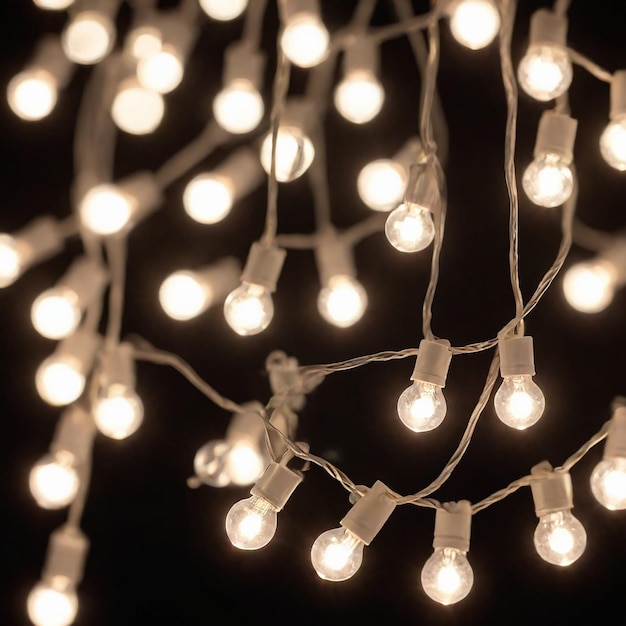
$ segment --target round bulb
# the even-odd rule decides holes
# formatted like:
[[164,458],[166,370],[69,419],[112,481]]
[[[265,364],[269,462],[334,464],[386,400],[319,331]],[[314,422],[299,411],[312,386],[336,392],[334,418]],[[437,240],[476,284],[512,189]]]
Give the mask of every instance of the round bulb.
[[45,360],[39,367],[36,373],[36,389],[43,400],[54,406],[68,405],[80,397],[85,387],[85,377],[81,371],[79,366],[72,358],[52,356]]
[[173,91],[181,82],[183,77],[184,71],[183,63],[179,55],[171,48],[164,47],[155,54],[141,58],[137,66],[137,77],[140,85],[147,89],[163,94]]
[[371,72],[358,71],[350,73],[337,87],[334,94],[334,103],[341,115],[347,120],[356,124],[363,124],[373,119],[381,110],[385,95],[383,87]]
[[594,469],[590,479],[591,489],[593,494],[600,504],[610,510],[622,510],[626,509],[626,458],[617,457],[604,459]]
[[269,502],[256,496],[252,496],[233,505],[227,514],[225,523],[227,535],[233,546],[243,550],[254,550],[262,548],[270,542],[276,532],[277,524],[277,511]]
[[203,11],[210,17],[216,20],[223,21],[229,21],[238,18],[244,11],[247,8],[248,0],[200,0],[200,5]]
[[325,320],[334,325],[343,328],[349,327],[360,320],[367,306],[367,294],[359,281],[349,275],[337,275],[330,278],[328,284],[320,292],[318,298],[318,308],[320,313]]
[[67,8],[73,4],[75,0],[33,0],[35,5],[42,9],[51,10],[63,10]]
[[427,382],[416,380],[413,384],[404,390],[397,401],[397,410],[399,418],[406,427],[415,432],[424,432],[432,430],[440,425],[446,416],[447,406],[441,387]]
[[272,299],[270,294],[264,287],[253,284],[244,283],[229,294],[225,301],[224,308],[224,314],[227,322],[232,329],[240,335],[247,336],[260,333],[268,327],[273,317],[274,312]]
[[370,163],[363,168],[358,175],[357,186],[358,193],[362,201],[369,207],[374,210],[386,212],[396,207],[401,201],[407,182],[406,172],[400,165],[391,160],[381,159]]
[[214,487],[223,487],[230,484],[230,477],[226,467],[226,462],[230,446],[222,440],[213,440],[201,447],[197,452],[194,458],[194,471],[197,477],[204,483]]
[[603,310],[613,301],[616,278],[615,268],[607,263],[600,262],[577,263],[566,271],[563,281],[563,288],[566,301],[576,310],[586,313],[595,313]]
[[258,126],[264,114],[264,104],[261,95],[250,81],[242,79],[233,81],[218,93],[213,102],[213,112],[216,120],[221,127],[233,134],[241,134],[250,132]]
[[300,67],[309,68],[319,64],[326,58],[329,48],[330,36],[323,23],[314,15],[304,13],[297,15],[287,24],[281,37],[280,44],[283,52],[292,63]]
[[225,467],[231,482],[236,485],[241,486],[246,486],[255,483],[262,475],[267,465],[266,460],[257,447],[247,442],[239,442],[232,446],[226,458],[226,463]]
[[603,132],[600,138],[600,148],[602,156],[609,165],[618,170],[622,171],[626,171],[626,116],[623,116],[618,119],[611,121]]
[[537,100],[544,101],[552,100],[563,94],[569,88],[572,78],[572,65],[567,51],[559,46],[545,45],[532,45],[521,61],[518,70],[518,79],[521,86],[526,93]]
[[9,235],[5,234],[0,234],[0,288],[8,286],[14,282],[19,276],[22,270],[22,258],[15,239]]
[[316,539],[311,550],[311,559],[313,567],[320,578],[335,582],[347,580],[355,574],[362,564],[364,543],[347,529],[337,528],[325,532]]
[[74,622],[78,611],[78,602],[76,594],[73,588],[68,586],[66,577],[56,576],[49,581],[38,583],[29,594],[27,601],[27,610],[29,618],[35,626],[68,626]]
[[93,408],[94,422],[101,433],[108,437],[118,440],[123,440],[138,430],[143,420],[144,410],[140,397],[133,391],[122,385],[111,385],[102,396],[97,399]]
[[163,309],[168,316],[176,320],[189,320],[199,315],[209,306],[211,299],[211,291],[208,285],[195,272],[184,270],[173,273],[163,282],[159,290],[159,300]]
[[74,465],[74,456],[67,452],[62,452],[52,456],[46,456],[36,463],[30,471],[29,480],[29,488],[38,505],[46,509],[57,509],[67,506],[74,500],[79,488],[80,480]]
[[106,57],[113,47],[115,32],[115,28],[109,17],[94,11],[84,11],[71,20],[62,34],[62,47],[69,60],[75,63],[88,65],[97,63]]
[[69,336],[77,327],[81,318],[81,310],[78,304],[78,296],[73,290],[59,287],[48,290],[37,297],[31,308],[31,318],[34,328],[44,337],[57,340]]
[[[290,182],[301,176],[309,167],[313,160],[315,153],[311,140],[303,132],[301,128],[283,126],[278,129],[276,152],[276,179],[281,182]],[[262,142],[260,158],[262,166],[269,175],[271,171],[272,149],[272,135],[270,131]]]
[[193,178],[187,185],[183,193],[183,203],[186,213],[197,222],[204,224],[213,224],[218,222],[228,215],[231,210],[234,200],[234,190],[230,181],[226,178],[209,174],[202,174]]
[[9,105],[13,112],[22,119],[29,121],[39,120],[47,116],[53,109],[57,101],[57,84],[55,78],[45,70],[31,69],[20,73],[11,79],[7,88],[7,97]]
[[423,250],[434,240],[435,230],[431,212],[427,209],[411,203],[407,204],[403,203],[391,212],[386,220],[385,229],[386,237],[393,247],[400,251],[409,253]]
[[126,48],[134,59],[139,60],[155,55],[162,49],[162,41],[161,32],[156,28],[148,26],[139,26],[131,31],[127,36],[125,44]]
[[142,87],[133,80],[122,85],[115,96],[112,105],[111,114],[114,122],[119,129],[130,134],[137,135],[149,134],[157,129],[163,119],[165,108],[163,97],[159,93]]
[[533,160],[524,172],[522,183],[524,190],[533,203],[548,208],[561,205],[570,197],[574,186],[573,175],[569,166],[559,157],[553,154],[545,154]]
[[453,36],[457,42],[473,50],[484,48],[493,41],[500,28],[500,15],[492,0],[463,0],[455,5],[450,20],[450,28]]
[[494,396],[494,406],[498,417],[504,424],[519,430],[523,430],[535,424],[542,416],[545,406],[545,399],[541,390],[532,379],[531,375],[513,376],[503,378],[502,384]]
[[467,596],[473,585],[474,579],[473,571],[463,551],[453,548],[435,548],[433,555],[427,560],[421,572],[421,583],[426,594],[432,599],[444,605],[454,604]]
[[534,542],[536,550],[541,558],[550,563],[561,566],[568,566],[578,559],[584,551],[586,546],[586,532],[581,523],[568,510],[542,515],[534,534]]
[[88,191],[81,201],[79,207],[79,212],[82,223],[93,233],[101,235],[112,235],[122,230],[129,222],[132,215],[133,206],[129,197],[122,193],[120,189],[113,185],[102,184],[94,187]]

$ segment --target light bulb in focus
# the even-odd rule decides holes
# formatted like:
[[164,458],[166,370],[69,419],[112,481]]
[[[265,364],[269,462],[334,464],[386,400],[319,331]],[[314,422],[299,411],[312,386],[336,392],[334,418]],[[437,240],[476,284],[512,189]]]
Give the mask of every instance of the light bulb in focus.
[[72,357],[58,357],[53,355],[42,362],[36,373],[36,388],[42,399],[54,406],[60,406],[70,404],[80,397],[85,387],[85,376],[80,370],[79,364]]
[[590,480],[591,489],[593,494],[599,503],[609,510],[622,510],[626,509],[626,458],[620,457],[607,458],[597,464],[592,473]]
[[163,94],[169,93],[175,89],[182,81],[184,73],[183,61],[172,47],[166,45],[154,54],[145,56],[139,60],[137,67],[137,77],[140,85],[147,89]]
[[57,102],[58,92],[57,81],[50,73],[39,69],[31,69],[20,73],[13,77],[7,86],[7,97],[9,105],[13,112],[22,119],[29,121],[39,120],[49,115]]
[[81,318],[81,310],[78,304],[78,296],[73,290],[62,288],[52,288],[44,292],[36,298],[31,308],[31,319],[34,327],[42,336],[52,339],[59,339],[69,336],[77,327]]
[[337,87],[334,94],[334,103],[341,115],[347,120],[356,124],[363,124],[373,119],[381,110],[385,95],[383,87],[371,72],[361,71],[355,71],[347,75]]
[[611,264],[600,262],[577,263],[566,271],[563,281],[563,288],[566,301],[576,310],[586,313],[595,313],[603,310],[612,302],[615,292],[616,274],[615,269]]
[[[276,152],[276,177],[279,182],[290,182],[301,176],[309,167],[314,159],[315,153],[313,145],[310,139],[300,128],[292,126],[282,126],[278,129]],[[272,134],[268,133],[262,143],[260,157],[262,165],[266,173],[270,174],[272,157]]]
[[212,299],[212,295],[209,285],[204,281],[193,271],[182,270],[173,273],[165,279],[159,290],[159,300],[163,309],[168,316],[176,320],[188,320],[194,318],[208,308]]
[[473,50],[484,48],[493,41],[500,28],[500,16],[497,8],[492,0],[462,0],[453,5],[453,11],[450,17],[450,28],[453,36],[457,42]]
[[262,286],[244,282],[237,288],[229,294],[225,301],[224,308],[224,314],[227,322],[232,329],[240,335],[247,336],[260,333],[268,327],[273,317],[274,311],[273,303],[270,293]]
[[431,212],[427,209],[412,203],[403,203],[390,213],[385,224],[385,234],[393,247],[400,251],[409,253],[423,250],[434,240],[435,230]]
[[93,11],[84,11],[76,15],[68,24],[62,34],[62,47],[69,60],[75,63],[89,65],[97,63],[106,57],[113,47],[115,32],[115,28],[111,20],[104,14]]
[[162,95],[157,92],[141,86],[132,79],[121,84],[113,100],[111,111],[112,118],[118,128],[130,134],[139,135],[149,134],[157,129],[163,118],[165,110],[165,105]]
[[95,401],[93,408],[93,415],[94,421],[99,431],[106,436],[118,440],[125,439],[138,430],[143,420],[144,411],[142,401],[134,391],[118,384],[113,384]]
[[347,580],[355,574],[362,564],[364,543],[355,535],[345,528],[337,528],[322,533],[315,541],[311,550],[311,559],[313,567],[320,578],[335,582]]
[[526,429],[536,423],[541,417],[545,408],[545,399],[542,391],[529,375],[504,377],[502,384],[496,393],[494,399],[494,405],[497,415],[502,422],[511,427],[520,430]]
[[560,46],[544,45],[531,45],[521,61],[518,70],[518,79],[521,86],[526,93],[537,100],[544,101],[555,99],[564,93],[569,88],[572,78],[572,67],[570,58],[566,50]]
[[33,0],[35,5],[42,9],[51,10],[63,10],[67,8],[73,4],[75,0]]
[[380,159],[367,164],[359,173],[357,181],[357,190],[362,201],[371,209],[384,212],[390,211],[400,203],[407,183],[407,176],[403,167],[389,159]]
[[337,275],[331,277],[327,285],[321,289],[318,298],[318,309],[323,318],[330,323],[341,328],[349,327],[360,320],[367,306],[367,295],[362,285],[357,279],[347,275]]
[[225,461],[225,468],[231,482],[236,485],[241,486],[246,486],[255,483],[263,473],[267,465],[266,458],[261,453],[258,447],[245,441],[234,443],[228,452]]
[[63,576],[54,576],[48,581],[38,583],[30,592],[27,601],[27,610],[29,618],[35,626],[70,626],[75,620],[78,610],[78,600],[73,585],[68,584],[67,578]]
[[248,4],[248,0],[200,0],[200,5],[203,11],[210,17],[216,20],[223,21],[229,21],[238,18],[245,10]]
[[413,384],[405,389],[399,397],[397,404],[397,410],[399,418],[406,427],[415,432],[424,432],[432,430],[440,425],[446,416],[447,404],[441,387],[427,382],[416,380]]
[[269,543],[274,536],[277,528],[277,509],[261,497],[253,496],[235,503],[228,512],[225,523],[227,535],[233,546],[243,550],[254,550],[262,548]]
[[424,565],[421,572],[421,583],[426,594],[432,599],[444,605],[454,604],[467,596],[473,585],[474,579],[473,571],[463,551],[453,548],[435,548],[434,552]]
[[9,286],[18,278],[22,270],[22,257],[15,239],[7,234],[0,234],[0,288]]
[[78,474],[75,467],[74,456],[67,452],[61,452],[44,457],[34,465],[29,474],[29,488],[38,505],[46,509],[58,509],[69,505],[74,499],[78,491],[80,482]]
[[561,566],[568,566],[578,559],[585,550],[587,537],[586,532],[580,521],[573,516],[569,510],[563,510],[541,516],[534,534],[534,542],[536,550],[541,558],[550,563]]
[[611,121],[604,130],[600,138],[600,148],[602,156],[609,165],[618,170],[622,171],[626,171],[626,117],[621,117]]
[[264,105],[262,97],[250,80],[239,79],[233,81],[217,94],[213,103],[213,110],[216,120],[222,128],[233,134],[241,134],[250,132],[258,126],[264,114]]
[[130,198],[114,185],[103,184],[95,186],[86,193],[79,205],[79,213],[82,223],[92,232],[101,235],[110,235],[120,231],[129,223],[132,213],[132,206]]
[[194,471],[197,477],[204,483],[214,487],[223,487],[231,483],[229,474],[226,468],[226,463],[230,446],[229,444],[222,440],[212,440],[200,448],[196,453],[194,460]]
[[573,175],[570,167],[557,155],[548,153],[535,158],[526,169],[523,176],[522,183],[524,190],[533,203],[545,207],[555,207],[564,203],[571,195],[574,185]]
[[194,220],[203,224],[213,224],[220,221],[230,213],[234,200],[234,188],[226,178],[209,174],[202,174],[193,178],[187,185],[183,193],[183,203],[186,213]]
[[318,16],[307,13],[299,13],[286,24],[281,37],[280,44],[283,52],[290,61],[300,67],[309,68],[319,64],[326,58],[329,50],[330,35]]

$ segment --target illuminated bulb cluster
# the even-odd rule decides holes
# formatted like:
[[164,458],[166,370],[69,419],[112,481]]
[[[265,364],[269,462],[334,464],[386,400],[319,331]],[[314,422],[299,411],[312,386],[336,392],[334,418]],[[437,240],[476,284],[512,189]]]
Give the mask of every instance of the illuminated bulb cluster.
[[319,0],[282,0],[279,4],[283,29],[280,41],[280,45],[285,56],[294,64],[303,68],[310,68],[319,64],[325,59],[329,52],[330,36],[320,17]]
[[474,50],[482,49],[491,43],[498,33],[500,28],[500,17],[498,9],[493,0],[456,0],[448,4],[447,11],[450,18],[450,27],[452,34],[456,41],[468,48]]

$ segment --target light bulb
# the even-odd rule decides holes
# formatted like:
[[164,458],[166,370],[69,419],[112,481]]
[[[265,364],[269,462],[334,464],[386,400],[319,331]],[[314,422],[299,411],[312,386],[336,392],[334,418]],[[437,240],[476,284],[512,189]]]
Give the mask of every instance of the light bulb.
[[68,24],[62,34],[62,47],[69,60],[75,63],[88,65],[97,63],[106,57],[112,48],[114,42],[115,28],[111,20],[104,14],[93,11],[85,11],[76,15]]
[[603,132],[600,138],[600,148],[602,156],[609,165],[618,170],[622,171],[626,171],[626,117],[623,116],[610,122]]
[[220,221],[230,213],[234,200],[234,188],[228,179],[210,174],[202,174],[193,178],[187,185],[183,193],[183,203],[186,213],[197,222],[204,224],[213,224]]
[[484,48],[493,41],[500,28],[500,16],[497,8],[491,0],[462,0],[453,6],[453,11],[450,17],[450,28],[453,36],[457,42],[473,50]]
[[233,81],[217,94],[213,103],[213,111],[216,120],[222,128],[233,134],[241,134],[250,132],[258,126],[264,114],[264,105],[262,97],[250,80],[239,79]]
[[91,188],[82,199],[79,206],[79,213],[82,223],[91,231],[100,235],[110,235],[121,231],[128,223],[131,217],[133,208],[130,198],[114,185],[103,184]]
[[[310,139],[300,128],[292,126],[282,126],[278,129],[276,152],[276,179],[281,182],[290,182],[301,176],[309,167],[313,160],[315,153],[313,145]],[[272,144],[272,135],[270,131],[266,136],[262,144],[260,157],[262,165],[267,174],[271,173]]]
[[238,18],[244,11],[247,8],[248,0],[200,0],[200,5],[203,11],[211,18],[221,21],[229,21]]
[[435,230],[431,212],[427,209],[412,203],[403,203],[390,213],[385,224],[385,234],[393,247],[400,251],[409,253],[423,250],[434,240]]
[[576,310],[587,313],[595,313],[603,310],[613,301],[616,279],[616,272],[614,267],[608,263],[598,262],[577,263],[566,271],[563,281],[564,294],[568,303]]
[[262,548],[269,543],[275,534],[277,526],[277,509],[264,499],[256,496],[251,497],[240,501],[233,505],[227,514],[225,523],[227,535],[233,546],[243,550],[254,550]]
[[141,86],[136,82],[131,80],[120,85],[112,104],[111,114],[114,122],[118,128],[130,134],[139,135],[148,134],[156,130],[163,118],[165,110],[164,100],[161,94]]
[[473,586],[474,578],[473,572],[464,551],[454,548],[435,548],[434,552],[424,565],[421,572],[421,583],[426,594],[432,599],[444,605],[453,604],[465,598]]
[[113,384],[96,400],[93,409],[94,422],[101,433],[113,439],[121,440],[126,438],[138,430],[143,420],[144,411],[142,401],[136,393],[123,385]]
[[318,308],[320,313],[326,321],[336,326],[343,328],[351,326],[361,318],[367,306],[367,295],[363,287],[356,278],[346,275],[337,275],[331,277],[327,285],[321,289],[318,298]]
[[135,28],[126,36],[125,47],[134,59],[139,60],[155,55],[162,49],[162,34],[160,30],[151,26],[140,26]]
[[227,322],[232,329],[240,335],[247,336],[260,333],[268,327],[273,317],[274,312],[273,303],[270,293],[262,286],[245,282],[229,294],[225,301],[224,308],[224,314]]
[[163,282],[159,290],[159,300],[163,309],[168,316],[176,320],[189,320],[203,312],[209,305],[212,299],[212,294],[209,285],[204,281],[193,271],[182,270],[173,273]]
[[406,427],[415,432],[424,432],[432,430],[441,424],[446,415],[447,407],[446,401],[441,387],[427,382],[416,380],[412,385],[406,388],[398,398],[397,407],[398,416]]
[[586,532],[580,521],[575,518],[568,509],[542,515],[534,534],[534,542],[536,550],[541,558],[550,563],[561,566],[568,566],[578,559],[584,551],[586,546]]
[[35,5],[42,9],[51,10],[63,10],[67,8],[73,4],[75,0],[33,0]]
[[319,64],[326,58],[329,50],[330,35],[318,16],[304,12],[297,15],[286,24],[280,40],[280,44],[283,52],[291,62],[300,67],[309,68]]
[[315,541],[311,550],[311,559],[313,567],[320,578],[335,582],[347,580],[355,574],[362,564],[364,543],[355,535],[345,528],[340,527],[322,533]]
[[572,78],[572,65],[567,51],[560,46],[548,45],[531,45],[521,61],[518,70],[518,81],[525,92],[535,99],[542,101],[552,100],[563,94],[569,88]]
[[73,290],[61,287],[47,290],[37,297],[31,308],[31,319],[34,327],[42,336],[52,339],[59,339],[69,336],[77,327],[81,318],[81,310],[78,303],[78,296]]
[[15,239],[7,234],[0,234],[0,288],[9,286],[18,278],[22,270],[22,257]]
[[73,587],[65,576],[54,576],[50,580],[38,583],[31,591],[27,600],[27,610],[29,618],[35,626],[68,626],[74,622],[78,611],[78,600]]
[[401,201],[407,182],[407,176],[403,167],[389,159],[380,159],[367,164],[359,173],[357,181],[357,188],[359,196],[366,205],[374,210],[386,212],[396,207]]
[[245,441],[234,443],[227,454],[225,462],[225,468],[231,482],[236,485],[241,486],[246,486],[255,483],[263,473],[267,465],[266,458],[262,455],[257,446]]
[[533,203],[545,207],[555,207],[561,205],[570,197],[574,187],[573,174],[568,164],[555,154],[547,153],[535,158],[526,169],[523,176],[522,183],[524,190]]
[[140,59],[137,68],[137,77],[140,85],[147,89],[163,94],[171,92],[181,83],[184,73],[184,69],[183,62],[179,54],[170,46],[166,45],[154,54],[146,56]]
[[222,440],[213,440],[201,447],[197,452],[194,458],[194,471],[197,477],[204,483],[214,487],[223,487],[230,484],[230,477],[226,467],[226,460],[231,446]]
[[54,406],[67,405],[79,398],[85,388],[85,376],[80,370],[79,364],[72,357],[58,357],[53,355],[42,362],[36,373],[36,388],[42,399]]
[[57,101],[57,80],[49,73],[40,69],[31,69],[20,73],[11,79],[7,88],[7,97],[10,108],[16,115],[25,120],[32,121],[39,120],[47,116],[53,109]]
[[29,476],[29,488],[38,505],[46,509],[57,509],[69,505],[74,499],[78,491],[80,482],[75,466],[75,458],[71,453],[64,451],[51,455],[45,456],[32,467]]
[[347,75],[337,87],[334,94],[334,103],[339,112],[346,120],[358,124],[363,124],[373,119],[381,110],[385,95],[383,87],[371,72],[363,71],[354,71]]
[[520,430],[526,429],[536,423],[542,416],[545,406],[545,399],[541,390],[532,379],[531,375],[506,376],[494,397],[494,405],[497,415],[502,422],[511,427]]
[[600,504],[610,510],[622,510],[626,509],[626,458],[619,457],[605,459],[596,465],[591,475],[590,481],[591,489],[593,494]]

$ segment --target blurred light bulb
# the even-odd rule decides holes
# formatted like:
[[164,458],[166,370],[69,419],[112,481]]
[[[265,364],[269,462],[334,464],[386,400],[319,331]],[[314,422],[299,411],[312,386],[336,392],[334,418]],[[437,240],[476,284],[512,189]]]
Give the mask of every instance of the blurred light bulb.
[[42,362],[36,373],[36,388],[42,399],[54,406],[67,405],[79,398],[85,388],[85,376],[80,370],[79,364],[71,357],[58,357],[53,355]]
[[31,319],[34,327],[42,336],[52,339],[61,339],[71,334],[77,327],[81,318],[81,310],[78,303],[78,296],[73,290],[61,287],[48,289],[38,296],[31,307]]
[[566,271],[563,281],[563,288],[566,301],[576,310],[587,313],[595,313],[603,310],[613,301],[616,279],[615,269],[611,264],[600,262],[577,263]]
[[531,375],[506,376],[494,397],[494,405],[497,415],[502,422],[511,427],[520,430],[526,429],[536,423],[542,416],[545,406],[545,399],[541,390],[532,379]]
[[204,483],[214,487],[223,487],[230,484],[230,477],[226,467],[226,462],[230,448],[229,444],[222,440],[213,440],[201,447],[197,452],[194,458],[194,471],[197,477]]
[[241,486],[249,485],[257,481],[262,474],[267,464],[265,457],[261,454],[257,446],[245,441],[234,443],[227,454],[225,462],[225,467],[231,482],[236,485]]
[[341,527],[323,532],[315,541],[311,550],[311,559],[313,567],[320,578],[335,582],[347,580],[354,575],[362,564],[364,543],[355,535],[345,528]]
[[545,207],[555,207],[564,203],[571,195],[574,186],[573,175],[569,166],[558,155],[548,153],[535,158],[526,169],[523,176],[522,183],[524,190],[533,203]]
[[362,201],[369,207],[374,210],[386,212],[396,207],[401,201],[407,182],[407,176],[403,167],[389,159],[380,159],[367,164],[359,173],[357,181],[357,190]]
[[277,509],[264,499],[256,496],[251,497],[240,501],[233,505],[226,516],[226,531],[229,539],[234,546],[243,550],[254,550],[262,548],[269,543],[275,534],[277,526]]
[[137,77],[140,85],[147,89],[163,94],[171,92],[181,83],[184,73],[183,61],[172,47],[166,45],[154,54],[146,56],[140,59],[137,68]]
[[567,51],[560,46],[548,45],[531,45],[520,63],[518,70],[518,79],[521,86],[526,93],[537,100],[544,101],[552,100],[563,94],[569,88],[572,78],[572,65]]
[[27,610],[29,618],[35,626],[70,626],[75,620],[78,610],[78,600],[73,586],[68,584],[68,579],[63,576],[54,576],[48,581],[38,583],[31,591],[27,600]]
[[356,278],[346,275],[338,275],[331,277],[327,285],[321,289],[318,298],[318,308],[320,313],[325,320],[334,325],[343,328],[349,327],[360,320],[367,306],[367,295],[362,285]]
[[250,80],[239,79],[233,81],[217,94],[213,103],[213,112],[219,125],[230,133],[239,134],[247,133],[255,129],[262,119],[264,112],[264,105],[262,97]]
[[394,248],[400,251],[409,253],[423,250],[434,240],[435,230],[431,212],[427,209],[413,203],[403,204],[391,211],[386,221],[385,232],[388,240]]
[[22,72],[13,77],[7,86],[7,97],[9,105],[13,112],[22,119],[29,121],[39,120],[50,114],[56,104],[58,95],[57,82],[53,75],[41,69],[31,69]]
[[602,156],[609,165],[618,170],[622,171],[626,171],[626,117],[621,117],[610,122],[603,132],[600,138],[600,147]]
[[309,68],[319,64],[326,58],[329,48],[330,36],[322,21],[315,15],[305,12],[298,14],[286,24],[280,40],[280,44],[283,52],[291,62],[300,67]]
[[586,532],[580,521],[575,518],[568,509],[541,516],[534,534],[534,544],[540,557],[550,563],[561,566],[568,566],[578,559],[584,551],[586,546]]
[[126,38],[125,45],[126,48],[134,59],[139,60],[155,55],[162,49],[162,34],[158,29],[151,26],[139,26],[131,31]]
[[119,188],[114,185],[103,184],[92,187],[84,196],[79,205],[79,213],[82,223],[91,231],[100,235],[110,235],[121,231],[128,223],[132,214],[132,205],[129,197],[124,194]]
[[203,312],[209,306],[212,299],[212,294],[209,285],[204,281],[193,271],[182,270],[173,273],[163,282],[159,290],[159,300],[163,309],[168,316],[176,320],[189,320]]
[[399,397],[397,404],[398,417],[406,427],[415,432],[424,432],[432,430],[441,424],[446,415],[447,407],[446,401],[441,387],[424,381],[415,380],[412,385],[406,388]]
[[497,8],[492,0],[463,0],[453,5],[453,11],[450,17],[450,28],[453,36],[457,42],[473,50],[484,48],[493,41],[500,28],[500,16]]
[[238,18],[245,10],[248,4],[248,0],[200,0],[200,5],[202,9],[209,17],[221,21],[229,21]]
[[363,124],[373,119],[381,110],[385,95],[383,87],[371,72],[363,71],[355,71],[347,75],[337,87],[334,94],[334,103],[340,113],[346,120],[358,124]]
[[[315,153],[313,145],[310,139],[300,128],[289,126],[281,126],[278,131],[276,151],[276,179],[281,182],[290,182],[301,176],[309,167],[313,161]],[[267,174],[271,174],[272,146],[272,135],[270,131],[266,136],[262,144],[260,157],[262,165]]]
[[63,10],[67,8],[73,4],[75,0],[33,0],[34,4],[40,8],[48,10]]
[[626,458],[620,457],[607,458],[596,465],[591,475],[590,482],[593,494],[600,504],[610,510],[622,510],[626,509]]
[[143,420],[144,411],[142,402],[138,395],[131,389],[119,384],[113,384],[96,400],[93,410],[93,415],[96,426],[102,434],[113,439],[121,440],[126,438],[138,430]]
[[63,49],[69,60],[75,63],[88,65],[97,63],[106,57],[113,47],[115,32],[115,28],[111,20],[104,14],[94,11],[84,11],[76,15],[68,24],[62,34],[62,43]]
[[210,174],[202,174],[193,178],[187,185],[183,193],[183,203],[186,213],[197,222],[204,224],[213,224],[220,221],[230,213],[234,200],[234,190],[228,179]]
[[130,134],[141,135],[153,132],[160,124],[164,116],[165,108],[163,97],[158,93],[152,90],[144,88],[134,81],[129,81],[121,85],[113,100],[111,112],[113,120],[118,128]]
[[224,312],[227,323],[234,331],[243,336],[258,334],[268,327],[273,317],[274,312],[273,303],[270,293],[262,286],[247,283],[243,283],[227,296],[224,306]]
[[22,270],[22,258],[18,247],[14,238],[7,234],[0,234],[0,288],[8,286],[14,282],[19,276]]
[[78,491],[80,482],[75,466],[74,456],[68,452],[60,452],[54,455],[49,455],[44,457],[34,465],[29,474],[29,488],[38,505],[46,509],[57,509],[69,505],[74,499]]
[[465,598],[473,586],[474,578],[472,569],[463,551],[453,548],[435,548],[433,555],[427,560],[421,572],[421,583],[426,594],[432,599],[444,605],[453,604]]

